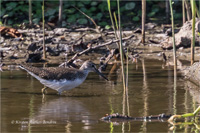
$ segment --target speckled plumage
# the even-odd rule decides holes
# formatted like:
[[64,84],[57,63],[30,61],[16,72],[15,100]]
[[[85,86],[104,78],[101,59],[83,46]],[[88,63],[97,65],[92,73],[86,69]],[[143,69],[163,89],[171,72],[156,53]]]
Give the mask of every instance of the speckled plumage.
[[43,84],[48,87],[58,91],[60,95],[62,92],[62,91],[71,89],[76,87],[80,85],[86,78],[89,72],[93,71],[98,73],[100,75],[106,79],[108,79],[102,75],[96,68],[94,64],[90,61],[87,61],[83,63],[83,64],[80,68],[80,69],[69,68],[55,67],[43,68],[39,68],[31,66],[25,65],[20,65],[19,67],[25,70],[30,74],[37,79]]
[[31,66],[24,65],[20,65],[24,68],[30,72],[31,72],[43,79],[50,80],[62,80],[60,79],[72,80],[72,81],[76,78],[83,78],[85,76],[85,72],[77,69],[71,68],[54,67],[44,68],[39,68]]

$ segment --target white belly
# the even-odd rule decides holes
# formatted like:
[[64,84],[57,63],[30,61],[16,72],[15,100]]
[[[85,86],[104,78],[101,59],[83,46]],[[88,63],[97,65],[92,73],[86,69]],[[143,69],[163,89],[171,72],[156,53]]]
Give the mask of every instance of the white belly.
[[74,88],[78,86],[83,83],[83,81],[86,79],[77,79],[73,81],[69,81],[64,79],[62,80],[57,81],[59,80],[53,80],[51,81],[42,79],[42,80],[39,81],[46,86],[55,90],[59,92],[60,93],[62,93],[62,91],[69,90]]

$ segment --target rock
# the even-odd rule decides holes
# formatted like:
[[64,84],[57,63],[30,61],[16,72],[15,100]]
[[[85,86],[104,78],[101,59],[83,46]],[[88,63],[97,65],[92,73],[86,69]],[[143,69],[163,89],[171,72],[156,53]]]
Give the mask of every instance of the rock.
[[[166,30],[165,33],[167,36],[172,36],[172,28],[170,28]],[[174,29],[174,33],[178,33],[179,31],[179,29]]]
[[57,44],[60,42],[60,38],[53,38],[52,41],[52,43]]
[[146,25],[145,23],[145,28],[146,30],[150,30],[156,27],[158,25],[155,23],[147,23]]
[[187,68],[183,70],[186,80],[187,79],[198,85],[200,85],[200,62],[197,62],[192,65],[193,66],[187,67]]
[[49,55],[54,56],[59,56],[61,54],[59,52],[54,50],[50,47],[47,47],[46,50],[47,53],[48,51]]
[[[187,48],[185,47],[189,47],[191,46],[192,32],[192,20],[185,22],[184,24],[181,28],[179,32],[175,34],[175,40],[176,46],[177,48],[182,47]],[[165,49],[172,49],[173,47],[172,37],[170,37],[168,38],[161,43],[162,44],[162,48]],[[195,25],[196,29],[195,36],[195,42],[198,46],[200,42],[200,38],[198,34],[196,33],[199,32],[200,32],[200,19],[196,19],[196,23]]]
[[33,52],[39,48],[39,46],[37,46],[37,42],[33,42],[28,46],[27,50],[32,51]]
[[19,58],[14,54],[8,57],[10,59],[14,59],[15,60]]
[[1,45],[4,41],[5,43],[5,38],[1,36],[0,37],[0,43]]
[[0,58],[1,60],[5,57],[3,51],[0,51]]
[[35,53],[37,54],[29,54],[27,59],[26,60],[27,63],[34,62],[39,62],[43,61],[41,57],[42,57],[40,53]]
[[65,35],[63,34],[69,30],[66,28],[57,28],[55,29],[54,30],[55,34],[58,35]]

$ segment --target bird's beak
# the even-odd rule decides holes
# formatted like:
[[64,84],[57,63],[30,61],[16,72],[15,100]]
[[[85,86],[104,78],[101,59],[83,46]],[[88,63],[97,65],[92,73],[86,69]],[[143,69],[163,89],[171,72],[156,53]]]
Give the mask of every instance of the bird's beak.
[[95,67],[93,67],[95,72],[108,81],[107,77],[106,77]]

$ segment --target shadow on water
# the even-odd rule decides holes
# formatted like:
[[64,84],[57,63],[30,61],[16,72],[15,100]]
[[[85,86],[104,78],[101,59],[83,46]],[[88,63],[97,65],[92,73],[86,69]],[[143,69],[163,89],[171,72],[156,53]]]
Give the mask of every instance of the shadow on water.
[[[58,96],[56,92],[49,89],[45,99],[42,100],[41,89],[43,86],[35,79],[28,75],[23,71],[5,71],[1,73],[1,80],[2,84],[1,95],[2,130],[4,132],[19,132],[23,131],[36,132],[42,132],[46,131],[57,132],[128,132],[171,132],[170,126],[167,121],[144,121],[118,122],[113,122],[107,123],[98,120],[106,114],[119,113],[129,114],[133,117],[156,115],[163,113],[168,114],[180,114],[192,112],[199,104],[199,88],[193,89],[194,88],[189,81],[186,82],[182,77],[178,76],[174,86],[173,68],[167,67],[163,68],[163,62],[155,60],[142,60],[135,64],[129,64],[128,88],[125,93],[123,90],[120,66],[117,64],[109,65],[106,73],[110,81],[107,82],[99,78],[95,73],[91,73],[83,84],[76,88],[65,92],[63,96]],[[177,127],[172,129],[174,131],[181,132],[185,131],[189,132],[193,130],[194,126],[189,125],[181,128]]]

